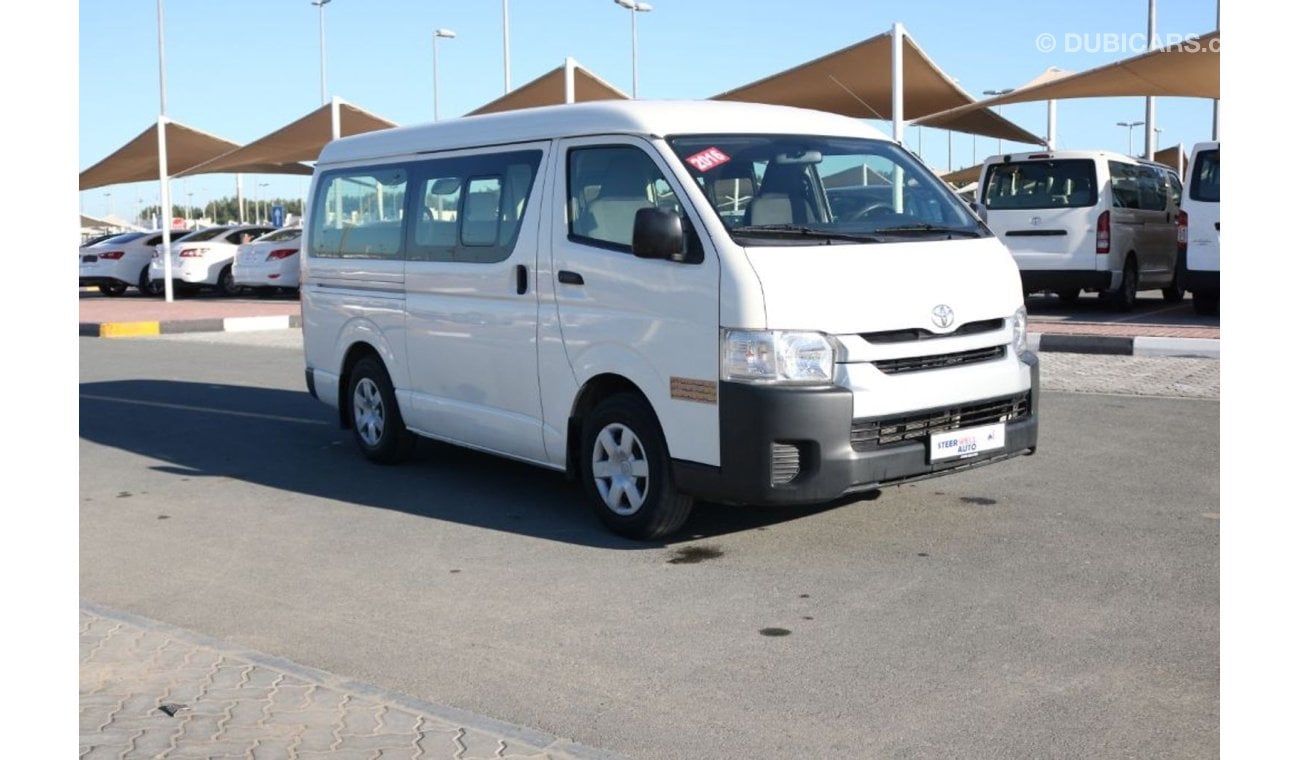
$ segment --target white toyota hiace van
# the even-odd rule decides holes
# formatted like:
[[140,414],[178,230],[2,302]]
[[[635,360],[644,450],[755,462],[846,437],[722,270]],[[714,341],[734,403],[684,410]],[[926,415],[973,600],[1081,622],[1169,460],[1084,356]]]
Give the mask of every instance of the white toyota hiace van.
[[1183,231],[1188,273],[1188,288],[1193,294],[1194,309],[1198,314],[1209,315],[1219,314],[1220,285],[1220,146],[1218,141],[1195,144],[1188,166],[1187,192],[1182,204]]
[[1070,304],[1084,291],[1106,293],[1120,310],[1132,310],[1138,291],[1160,287],[1165,302],[1179,302],[1184,296],[1183,272],[1179,263],[1178,216],[1182,187],[1177,172],[1165,165],[1101,151],[1055,151],[992,156],[984,161],[977,197],[987,211],[987,223],[1007,245],[1019,267],[1025,293],[1050,290]]
[[324,148],[315,167],[305,227],[301,296],[307,387],[315,397],[335,408],[365,457],[384,463],[399,461],[419,435],[528,462],[578,477],[601,519],[616,533],[643,539],[668,535],[683,524],[695,498],[746,504],[811,504],[1034,452],[1037,444],[1038,369],[1029,348],[1019,276],[1007,249],[951,191],[906,150],[856,120],[809,110],[725,102],[610,101],[537,108],[374,132],[334,141]]

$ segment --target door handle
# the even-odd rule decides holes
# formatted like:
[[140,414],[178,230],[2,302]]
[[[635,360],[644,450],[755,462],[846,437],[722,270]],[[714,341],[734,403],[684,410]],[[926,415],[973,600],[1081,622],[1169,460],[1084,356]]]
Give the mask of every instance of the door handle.
[[581,285],[585,284],[584,278],[578,273],[566,270],[560,270],[557,275],[559,282],[564,284]]
[[516,290],[517,294],[525,294],[527,291],[528,283],[527,270],[524,265],[516,265]]

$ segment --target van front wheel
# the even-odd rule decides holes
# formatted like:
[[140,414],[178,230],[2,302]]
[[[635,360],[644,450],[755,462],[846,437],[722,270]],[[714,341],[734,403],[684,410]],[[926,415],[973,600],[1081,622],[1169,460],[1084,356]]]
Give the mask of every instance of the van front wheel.
[[650,407],[636,395],[625,393],[606,398],[584,419],[582,427],[582,465],[584,487],[594,510],[605,525],[619,535],[640,540],[657,539],[677,531],[685,522],[693,505],[693,498],[677,491],[661,429]]
[[410,454],[415,442],[414,434],[407,430],[398,408],[392,384],[382,363],[377,357],[369,356],[358,361],[350,375],[348,396],[354,439],[362,453],[372,461],[383,464],[394,464],[402,461]]

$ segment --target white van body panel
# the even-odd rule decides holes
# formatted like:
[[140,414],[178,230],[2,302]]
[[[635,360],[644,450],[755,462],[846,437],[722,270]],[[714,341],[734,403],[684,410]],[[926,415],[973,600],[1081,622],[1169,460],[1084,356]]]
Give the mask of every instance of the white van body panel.
[[[404,416],[409,428],[424,435],[536,462],[548,461],[541,430],[542,416],[537,361],[538,300],[536,287],[521,295],[516,292],[518,268],[523,266],[526,283],[534,283],[539,246],[538,225],[543,183],[533,182],[514,248],[507,259],[489,263],[406,260],[405,273],[407,324],[405,332],[412,385]],[[512,150],[541,151],[541,165],[545,165],[548,142],[513,145]],[[445,160],[477,155],[480,151],[452,151],[438,154]]]
[[789,330],[813,329],[835,334],[867,332],[921,326],[931,327],[931,309],[943,303],[954,309],[957,323],[1008,316],[1023,302],[1016,283],[1016,269],[997,238],[988,238],[885,243],[857,246],[827,246],[799,249],[772,247],[751,247],[745,250],[760,280],[767,307],[766,328]]
[[1192,175],[1195,169],[1198,157],[1204,152],[1220,150],[1220,143],[1216,141],[1195,144],[1188,165],[1188,175],[1182,208],[1188,214],[1187,247],[1187,267],[1189,271],[1220,272],[1220,205],[1218,201],[1202,200],[1192,197],[1191,187],[1195,179]]
[[[673,398],[673,380],[717,383],[719,342],[718,335],[719,261],[715,252],[707,249],[702,263],[691,264],[641,258],[570,240],[564,203],[553,204],[552,264],[557,274],[564,271],[581,274],[583,285],[555,283],[555,301],[566,354],[579,388],[598,374],[618,374],[632,381],[655,409],[672,457],[712,465],[719,464],[717,405]],[[647,154],[680,198],[686,195],[682,184],[655,143],[631,136],[583,138],[559,141],[557,155],[566,156],[571,149],[631,146]],[[551,177],[556,198],[567,197],[565,167],[557,166]],[[690,221],[698,230],[700,217],[688,206]]]

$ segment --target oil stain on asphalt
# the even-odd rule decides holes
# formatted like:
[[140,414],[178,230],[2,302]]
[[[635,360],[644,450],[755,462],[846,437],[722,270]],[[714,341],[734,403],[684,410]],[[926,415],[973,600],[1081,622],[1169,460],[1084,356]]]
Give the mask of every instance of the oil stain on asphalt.
[[998,503],[995,499],[984,497],[961,497],[960,501],[967,504],[971,504],[981,506],[990,506]]
[[723,551],[715,547],[709,546],[687,546],[677,550],[673,557],[666,561],[670,564],[693,564],[723,556]]

